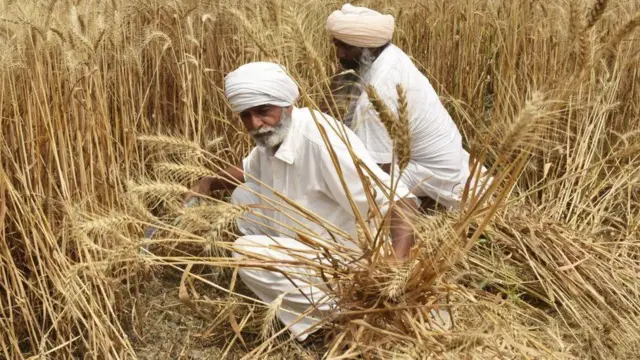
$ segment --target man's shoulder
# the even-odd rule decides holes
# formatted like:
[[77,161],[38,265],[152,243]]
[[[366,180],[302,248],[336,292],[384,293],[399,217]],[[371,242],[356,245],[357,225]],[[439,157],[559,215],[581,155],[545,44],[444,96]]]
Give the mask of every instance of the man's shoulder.
[[389,52],[389,59],[395,63],[399,67],[406,65],[410,63],[411,67],[416,67],[412,60],[410,56],[403,50],[397,46],[393,44],[389,44],[389,47],[384,50]]
[[295,115],[300,124],[300,133],[299,135],[304,143],[314,146],[325,146],[325,140],[318,126],[319,125],[322,127],[328,139],[333,146],[337,146],[344,145],[344,142],[338,134],[349,134],[350,137],[356,135],[352,135],[352,131],[345,125],[328,114],[309,108],[297,108]]
[[264,149],[263,149],[258,146],[254,146],[248,153],[245,157],[245,159],[253,158],[251,159],[257,159],[262,156],[265,156],[265,152]]
[[383,87],[381,88],[392,86],[394,90],[396,85],[403,82],[403,80],[413,80],[414,77],[422,75],[408,55],[400,48],[393,44],[389,44],[383,53],[383,61],[372,74],[370,81],[370,83],[376,87]]

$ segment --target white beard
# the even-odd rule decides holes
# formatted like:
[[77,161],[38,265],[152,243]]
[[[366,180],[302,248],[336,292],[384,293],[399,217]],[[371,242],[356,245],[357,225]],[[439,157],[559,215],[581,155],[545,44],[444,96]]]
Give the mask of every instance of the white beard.
[[291,115],[283,108],[280,121],[277,125],[273,126],[264,125],[258,130],[254,130],[249,132],[257,146],[267,149],[272,149],[282,144],[290,129],[292,120]]
[[363,83],[365,84],[370,82],[370,75],[369,73],[372,66],[376,59],[372,53],[370,49],[364,49],[360,57],[360,65],[358,71],[360,75],[361,79],[361,84]]
[[349,80],[345,81],[345,88],[346,90],[344,95],[342,95],[348,103],[347,112],[344,117],[344,121],[347,127],[354,129],[355,125],[353,120],[355,109],[357,102],[364,90],[365,85],[370,82],[370,70],[375,60],[375,59],[372,53],[369,49],[364,49],[360,57],[359,62],[360,65],[356,71],[356,76],[349,76]]

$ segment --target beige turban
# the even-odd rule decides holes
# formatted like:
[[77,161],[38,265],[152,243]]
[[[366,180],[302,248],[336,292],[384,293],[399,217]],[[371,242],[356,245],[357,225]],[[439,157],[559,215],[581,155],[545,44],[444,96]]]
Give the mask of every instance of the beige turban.
[[384,15],[376,11],[363,7],[356,7],[346,3],[342,8],[331,13],[327,20],[327,28],[333,37],[347,44],[358,47],[379,47],[391,41],[394,31],[395,22],[393,16],[389,15]]

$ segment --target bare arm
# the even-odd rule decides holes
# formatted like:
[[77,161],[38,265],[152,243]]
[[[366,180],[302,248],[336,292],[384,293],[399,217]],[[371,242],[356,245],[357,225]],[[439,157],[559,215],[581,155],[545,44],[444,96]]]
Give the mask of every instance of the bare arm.
[[240,184],[244,182],[243,166],[241,162],[239,165],[229,167],[221,174],[214,178],[204,178],[203,180],[207,181],[209,185],[208,188],[209,193],[219,190],[233,190]]
[[407,200],[398,200],[393,208],[391,216],[390,229],[392,241],[392,245],[397,259],[401,260],[405,260],[409,254],[410,249],[415,242],[415,237],[413,229],[410,222],[411,215],[417,213],[417,206],[413,201]]
[[200,180],[191,188],[191,192],[185,197],[185,201],[197,194],[209,196],[215,191],[220,190],[234,190],[239,184],[244,182],[244,175],[242,162],[238,165],[229,167],[215,177],[205,177]]

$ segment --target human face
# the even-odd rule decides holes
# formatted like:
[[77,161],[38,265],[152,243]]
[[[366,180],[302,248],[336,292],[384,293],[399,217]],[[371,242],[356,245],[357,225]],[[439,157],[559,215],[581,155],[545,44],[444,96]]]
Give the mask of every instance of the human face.
[[345,70],[357,70],[360,65],[360,60],[362,53],[363,48],[356,47],[345,43],[339,40],[334,38],[333,42],[336,48],[336,53],[339,61],[342,66]]
[[291,108],[284,108],[277,106],[267,104],[250,108],[240,113],[241,120],[258,146],[266,148],[274,148],[279,146],[284,140],[290,127],[291,119]]

